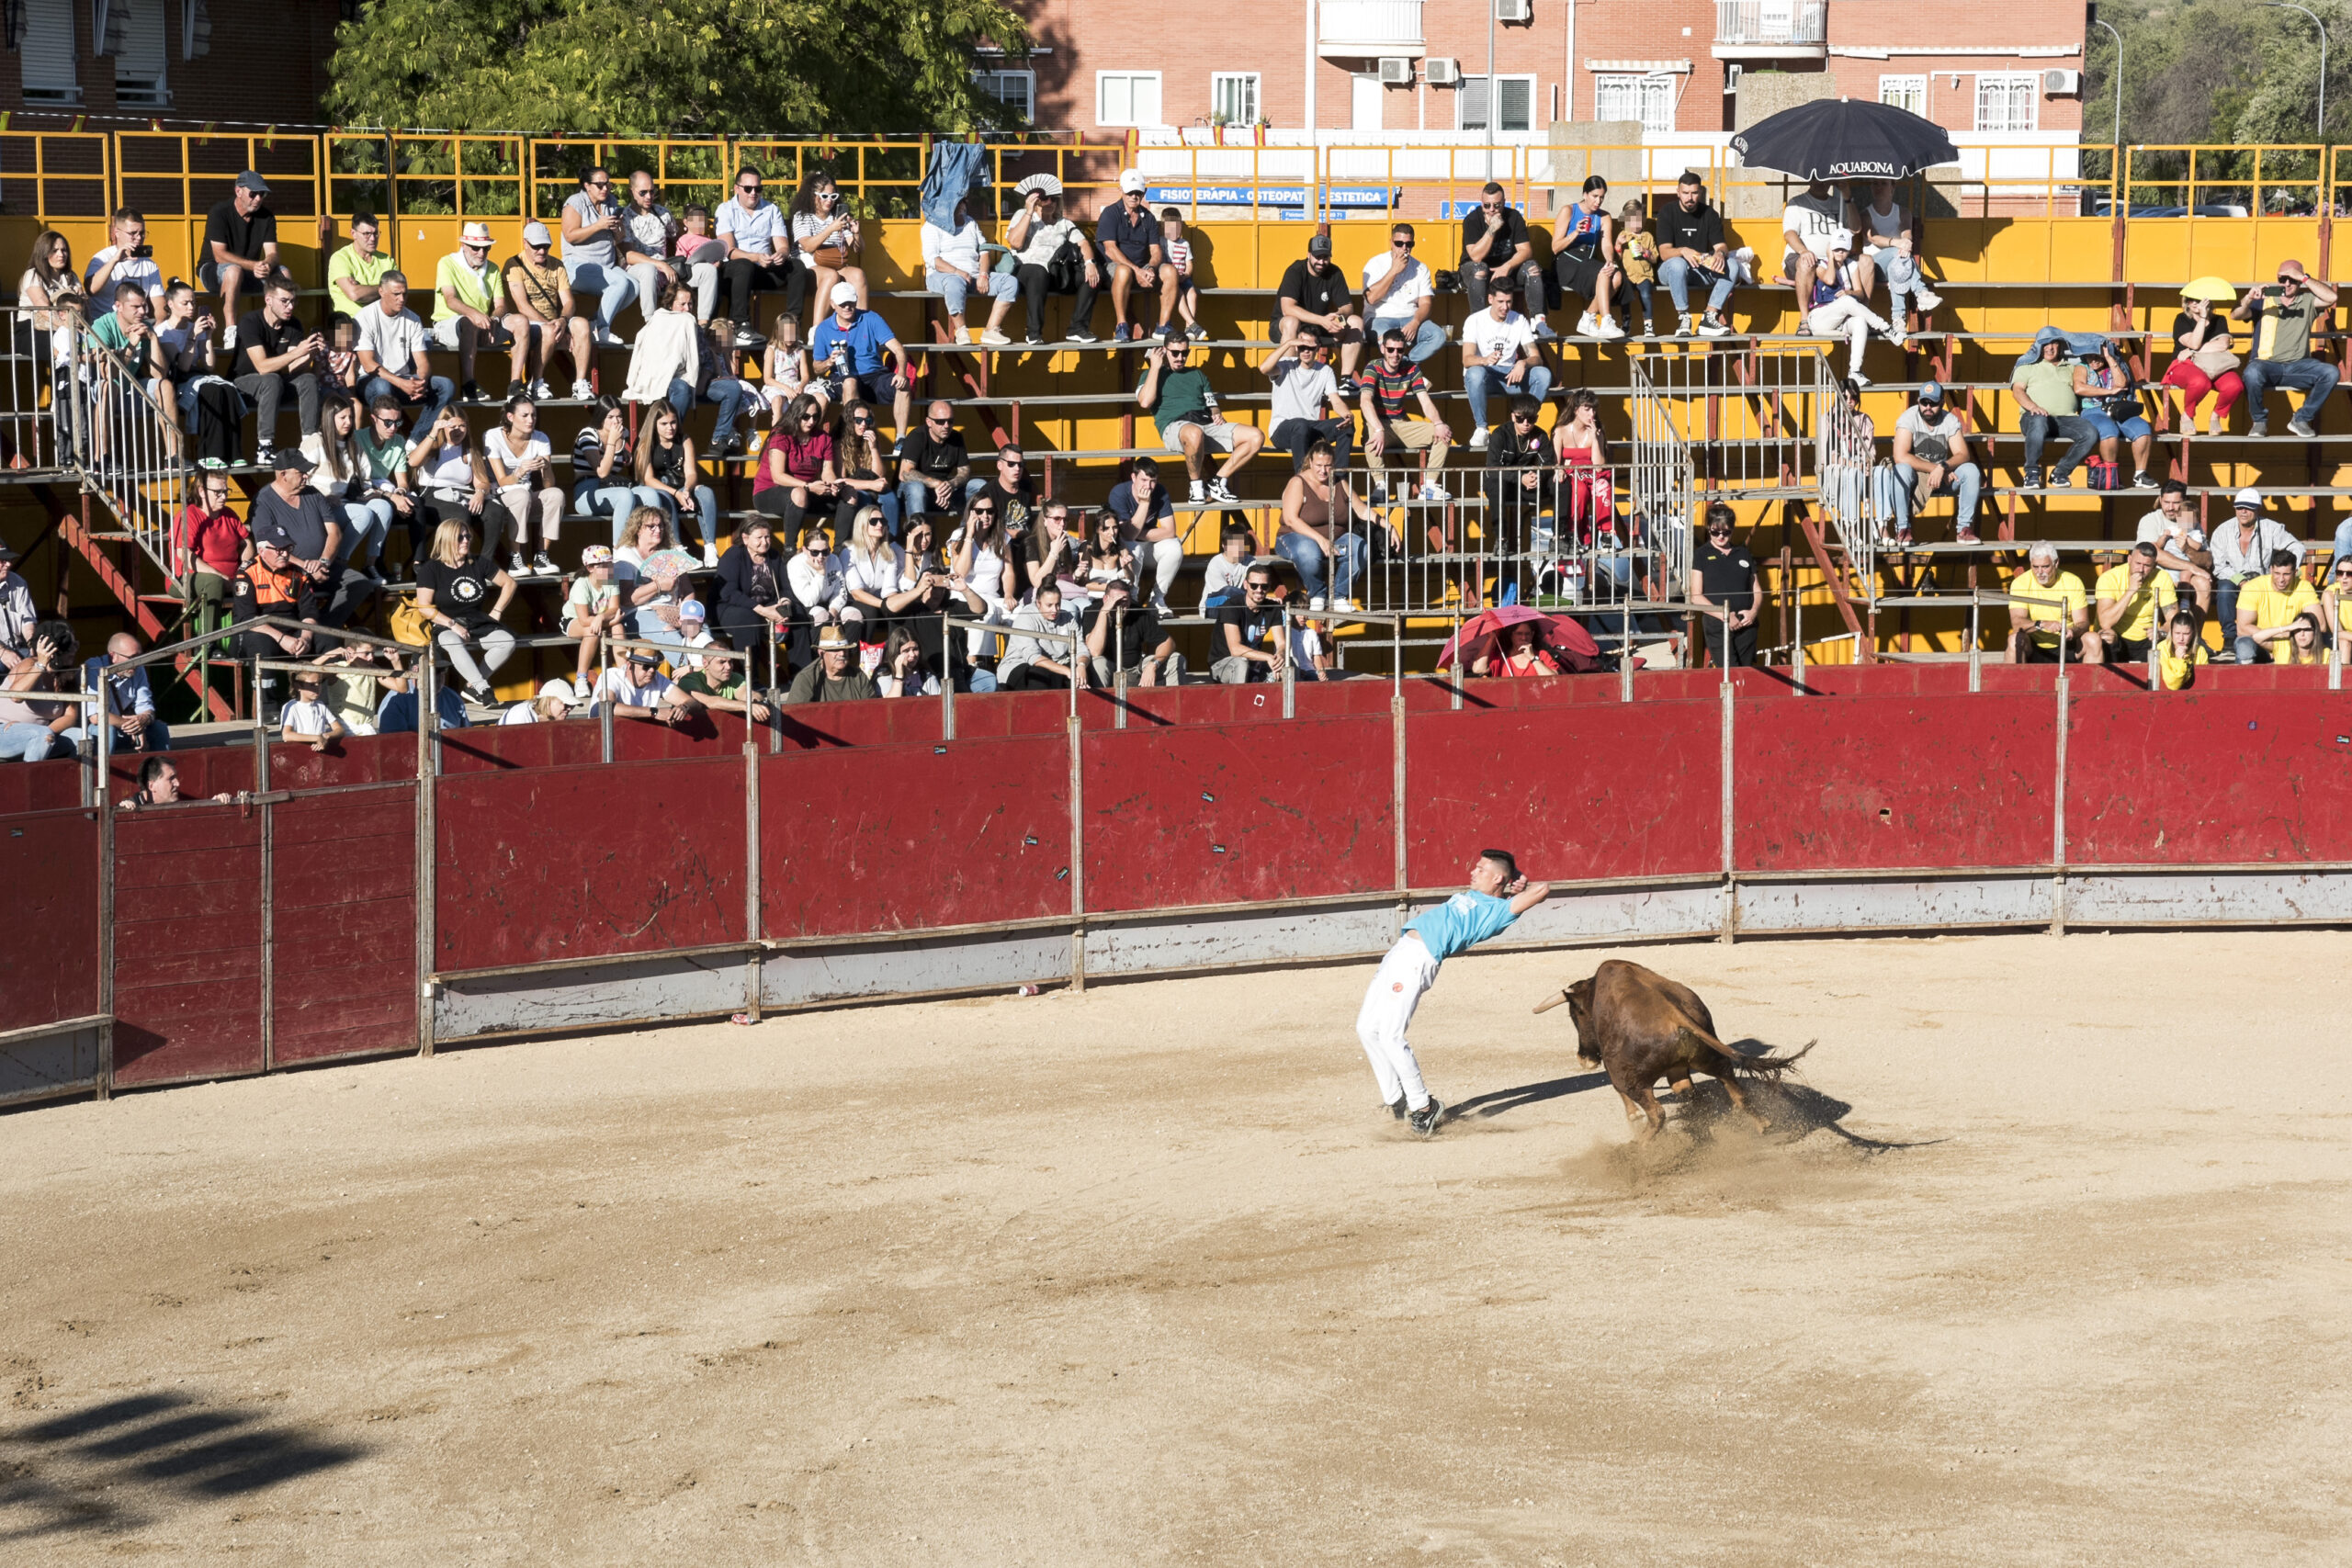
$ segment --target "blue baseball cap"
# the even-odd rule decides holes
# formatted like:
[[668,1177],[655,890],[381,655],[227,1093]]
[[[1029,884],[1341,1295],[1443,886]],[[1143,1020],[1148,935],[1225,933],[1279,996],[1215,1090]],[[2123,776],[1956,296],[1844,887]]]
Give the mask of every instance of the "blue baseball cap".
[[1942,404],[1945,397],[1944,390],[1939,382],[1931,379],[1921,386],[1915,400],[1920,404]]

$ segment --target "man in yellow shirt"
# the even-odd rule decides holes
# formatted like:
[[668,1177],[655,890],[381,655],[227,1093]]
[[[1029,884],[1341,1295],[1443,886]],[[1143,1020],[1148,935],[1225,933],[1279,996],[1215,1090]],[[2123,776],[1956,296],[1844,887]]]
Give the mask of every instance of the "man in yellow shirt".
[[2096,582],[2097,618],[2101,640],[2112,661],[2147,662],[2157,626],[2168,620],[2177,603],[2177,593],[2169,575],[2157,569],[2157,551],[2154,543],[2139,543],[2122,562],[2100,574]]
[[2242,585],[2237,600],[2236,661],[2241,665],[2278,661],[2297,617],[2308,609],[2316,615],[2319,597],[2310,583],[2301,580],[2294,553],[2280,548],[2270,556],[2267,576]]
[[492,235],[485,222],[469,221],[462,231],[459,250],[443,257],[436,267],[435,286],[443,313],[433,329],[435,345],[458,354],[462,381],[458,400],[467,403],[487,400],[475,378],[476,351],[482,344],[509,352],[511,382],[518,389],[527,385],[526,356],[531,340],[522,318],[508,308],[500,272],[490,260]]
[[2089,626],[2089,597],[2078,575],[2060,570],[2056,547],[2043,541],[2030,547],[2029,570],[2013,580],[2008,593],[2018,602],[2009,605],[2012,627],[2007,653],[2012,663],[2053,662],[2101,662],[2101,638]]

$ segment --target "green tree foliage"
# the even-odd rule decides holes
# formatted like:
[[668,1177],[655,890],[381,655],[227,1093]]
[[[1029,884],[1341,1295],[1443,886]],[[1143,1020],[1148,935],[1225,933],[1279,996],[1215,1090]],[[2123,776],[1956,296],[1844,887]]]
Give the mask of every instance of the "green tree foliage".
[[970,75],[974,48],[993,44],[1018,57],[1029,38],[1019,16],[997,0],[372,0],[338,30],[326,107],[341,123],[455,130],[689,136],[758,133],[862,135],[993,128],[1004,119],[997,101],[975,90]]
[[[2189,0],[2185,5],[2127,0],[2100,6],[2098,14],[2124,38],[2122,140],[2142,145],[2238,143],[2305,144],[2320,140],[2315,122],[2319,73],[2318,34],[2308,17],[2248,0]],[[2343,140],[2352,121],[2352,13],[2338,0],[2304,0],[2329,29],[2328,142]],[[2116,43],[2102,28],[2090,31],[2084,96],[2085,139],[2105,142],[2113,136]]]

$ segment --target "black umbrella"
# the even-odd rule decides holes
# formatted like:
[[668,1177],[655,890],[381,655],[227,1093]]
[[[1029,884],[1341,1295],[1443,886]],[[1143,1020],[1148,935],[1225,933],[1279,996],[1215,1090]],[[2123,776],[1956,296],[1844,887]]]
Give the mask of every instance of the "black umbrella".
[[1809,181],[1861,178],[1904,178],[1923,168],[1959,162],[1959,153],[1942,127],[1905,109],[1872,102],[1839,98],[1815,100],[1773,115],[1732,138],[1730,144],[1747,166],[1786,172]]

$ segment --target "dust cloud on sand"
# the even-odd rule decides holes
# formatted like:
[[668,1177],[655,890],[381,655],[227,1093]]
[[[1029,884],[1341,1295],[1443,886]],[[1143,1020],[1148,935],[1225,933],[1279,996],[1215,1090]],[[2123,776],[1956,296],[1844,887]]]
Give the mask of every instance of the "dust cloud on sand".
[[1576,1057],[1567,1015],[1528,1009],[1606,953],[1497,953],[1452,961],[1416,1020],[1415,1047],[1457,1119],[1424,1143],[1380,1109],[1351,1027],[1370,965],[895,1007],[470,1050],[0,1116],[9,1243],[0,1253],[0,1562],[254,1563],[1715,1563],[2344,1561],[2346,1286],[2352,1286],[2352,1066],[2325,999],[2352,947],[2334,932],[1710,944],[1631,953],[1699,989],[1729,1036],[1820,1045],[1764,1106],[1775,1130],[1760,1136],[1704,1080],[1650,1149],[1633,1149],[1615,1094]]

